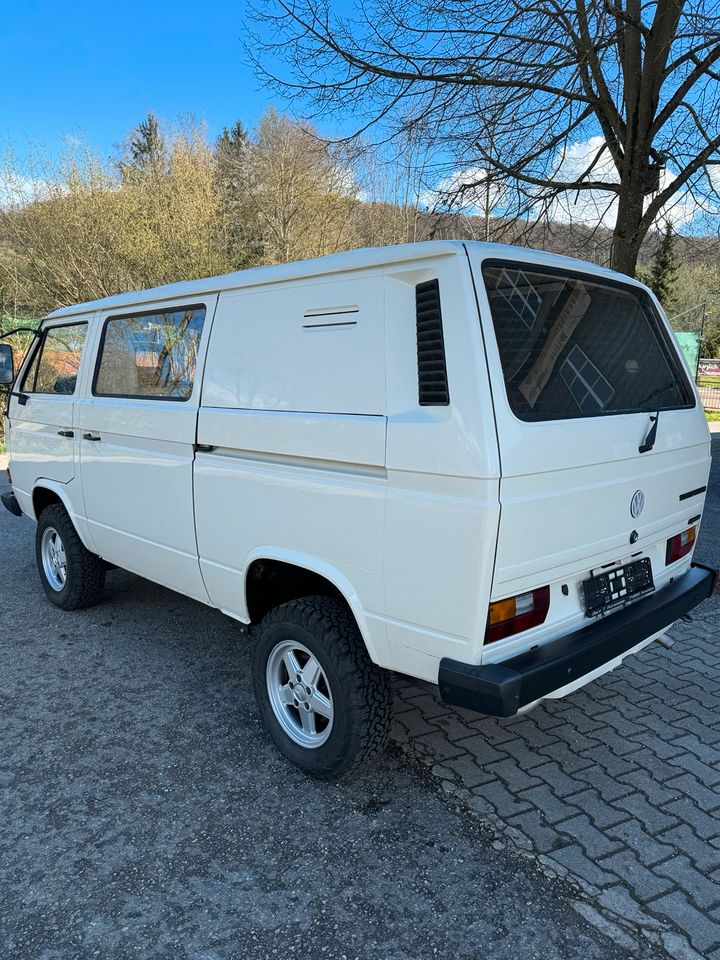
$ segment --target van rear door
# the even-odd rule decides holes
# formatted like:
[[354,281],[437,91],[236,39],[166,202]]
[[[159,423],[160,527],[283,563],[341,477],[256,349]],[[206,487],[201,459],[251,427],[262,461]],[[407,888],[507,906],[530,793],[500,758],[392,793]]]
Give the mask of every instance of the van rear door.
[[[545,624],[509,642],[514,653],[588,622],[584,581],[605,571],[649,557],[656,590],[684,571],[690,562],[690,553],[676,563],[666,564],[667,539],[699,523],[710,464],[708,429],[673,336],[651,295],[640,285],[603,270],[531,252],[513,251],[513,260],[483,258],[480,249],[469,248],[488,354],[501,462],[501,512],[492,597],[499,600],[550,585],[550,607]],[[488,661],[508,655],[508,641],[486,649]]]

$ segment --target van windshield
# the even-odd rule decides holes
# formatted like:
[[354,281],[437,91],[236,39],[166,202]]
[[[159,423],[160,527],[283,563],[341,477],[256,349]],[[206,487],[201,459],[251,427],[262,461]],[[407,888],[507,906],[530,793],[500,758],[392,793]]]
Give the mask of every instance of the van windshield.
[[525,421],[542,421],[691,407],[695,399],[649,296],[642,290],[619,282],[599,280],[587,275],[511,262],[484,261],[483,274],[510,404],[514,414]]

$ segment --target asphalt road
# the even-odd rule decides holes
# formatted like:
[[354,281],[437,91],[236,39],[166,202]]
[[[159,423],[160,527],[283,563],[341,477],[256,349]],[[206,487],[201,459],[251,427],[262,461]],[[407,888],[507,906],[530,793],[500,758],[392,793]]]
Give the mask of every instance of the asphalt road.
[[[83,960],[90,957],[216,960],[301,957],[372,960],[424,960],[430,958],[601,960],[643,956],[640,948],[622,949],[579,916],[571,890],[507,846],[501,849],[479,820],[439,789],[436,781],[393,748],[354,782],[338,786],[312,782],[279,758],[259,724],[252,695],[247,644],[237,625],[221,614],[119,570],[109,575],[105,603],[91,610],[66,615],[46,602],[35,571],[32,522],[0,514],[0,926],[0,960]],[[697,556],[720,567],[720,438]]]
[[64,614],[45,601],[34,565],[32,522],[0,515],[0,707],[0,957],[4,960],[83,960],[94,957],[213,960],[303,957],[353,960],[424,960],[428,958],[612,960],[638,955],[615,946],[576,912],[570,890],[507,847],[499,850],[480,822],[444,793],[426,771],[393,749],[356,781],[340,786],[312,782],[279,758],[259,724],[251,689],[247,644],[236,624],[216,612],[121,571],[110,573],[105,604],[81,613]]

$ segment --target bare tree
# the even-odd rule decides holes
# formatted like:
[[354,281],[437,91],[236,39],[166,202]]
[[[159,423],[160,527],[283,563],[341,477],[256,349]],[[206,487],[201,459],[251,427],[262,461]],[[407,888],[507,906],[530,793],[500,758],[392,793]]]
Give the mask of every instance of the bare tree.
[[[248,48],[261,72],[291,96],[312,97],[319,112],[337,117],[339,111],[355,118],[358,135],[378,124],[392,134],[418,125],[462,167],[481,169],[516,185],[516,213],[553,212],[558,206],[589,197],[597,209],[598,222],[613,220],[612,266],[634,275],[642,240],[660,213],[679,219],[671,208],[690,203],[707,212],[716,209],[720,179],[720,9],[716,0],[453,0],[359,0],[352,18],[332,14],[330,0],[256,0],[263,26]],[[289,76],[279,77],[271,66],[280,57],[290,65]]]
[[431,188],[434,170],[430,148],[425,138],[419,135],[419,131],[410,130],[398,135],[384,150],[377,149],[369,142],[356,140],[352,164],[362,200],[355,208],[353,245],[382,245],[408,242],[426,238],[430,229],[425,211],[437,199]]
[[250,146],[246,171],[248,207],[259,225],[263,240],[265,262],[276,263],[330,253],[351,245],[350,220],[356,192],[350,157],[343,150],[333,149],[308,126],[301,125],[270,108],[261,118]]

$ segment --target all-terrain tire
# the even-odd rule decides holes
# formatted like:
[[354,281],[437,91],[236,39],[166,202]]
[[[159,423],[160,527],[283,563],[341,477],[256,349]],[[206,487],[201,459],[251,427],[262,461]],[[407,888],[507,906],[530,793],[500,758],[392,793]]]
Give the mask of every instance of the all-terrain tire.
[[[42,584],[48,599],[54,604],[64,610],[77,610],[91,606],[99,602],[103,596],[106,568],[103,560],[88,550],[81,541],[65,508],[59,504],[53,504],[43,510],[38,520],[36,532],[36,558]],[[53,586],[46,573],[42,553],[43,536],[51,528],[56,531],[62,542],[65,554],[65,582],[61,590]]]
[[[392,695],[387,674],[371,661],[354,618],[344,602],[334,597],[314,596],[288,602],[270,611],[252,631],[254,640],[253,675],[256,698],[263,721],[277,747],[292,762],[314,776],[326,780],[338,780],[347,776],[382,750],[386,743],[390,726]],[[312,653],[324,673],[332,698],[333,711],[332,726],[326,742],[311,748],[299,744],[290,737],[278,720],[269,695],[268,664],[277,645],[289,641],[297,642]]]

